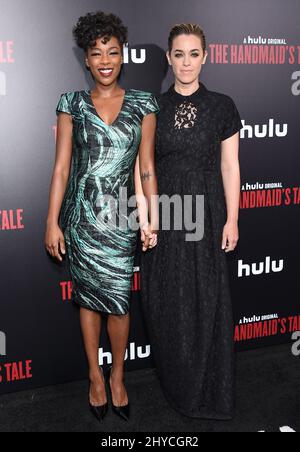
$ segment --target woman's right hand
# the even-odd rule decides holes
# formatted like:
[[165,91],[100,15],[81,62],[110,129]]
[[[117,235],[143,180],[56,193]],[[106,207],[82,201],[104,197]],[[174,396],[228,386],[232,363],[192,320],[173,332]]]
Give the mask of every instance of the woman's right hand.
[[141,240],[143,244],[143,246],[142,248],[144,252],[148,250],[150,247],[150,249],[154,248],[157,244],[157,232],[155,231],[152,232],[152,230],[150,226],[148,225],[144,225],[141,229]]
[[58,224],[47,224],[47,226],[45,236],[45,246],[50,255],[55,258],[61,261],[63,260],[61,254],[65,255],[66,251],[65,241],[63,233],[60,228]]

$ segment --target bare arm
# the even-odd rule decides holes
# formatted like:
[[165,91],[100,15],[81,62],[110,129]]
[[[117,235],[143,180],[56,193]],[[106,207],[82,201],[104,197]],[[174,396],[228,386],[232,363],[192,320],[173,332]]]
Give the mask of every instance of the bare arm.
[[147,202],[143,191],[140,172],[140,162],[139,155],[138,153],[135,165],[135,171],[134,175],[135,181],[135,192],[137,201],[137,205],[139,214],[139,218],[140,228],[142,229],[146,226],[148,226],[149,221],[148,217],[148,213]]
[[150,224],[149,224],[147,200],[145,196],[143,191],[141,177],[140,172],[140,168],[139,153],[136,160],[135,169],[135,191],[139,215],[139,219],[141,234],[141,240],[143,244],[143,251],[147,251],[148,248],[153,248],[157,243],[157,234],[152,232]]
[[235,135],[221,142],[221,169],[227,208],[227,221],[225,230],[223,236],[222,248],[224,248],[228,239],[229,244],[226,251],[232,251],[236,246],[238,239],[238,222],[239,212],[240,190],[241,185],[239,159],[239,131]]
[[70,115],[66,113],[59,113],[57,121],[57,130],[56,151],[56,155],[50,190],[48,215],[47,220],[47,224],[58,224],[58,220],[61,207],[67,184],[69,176],[72,151],[72,119]]
[[227,207],[227,217],[228,221],[238,221],[239,210],[240,188],[241,183],[240,178],[240,172],[238,152],[239,152],[239,133],[237,133],[221,143],[221,169]]
[[139,157],[140,175],[142,190],[146,198],[149,209],[149,216],[152,232],[157,232],[159,227],[158,216],[158,190],[157,179],[155,169],[155,143],[156,121],[156,117],[154,113],[150,113],[144,117],[142,125],[142,137],[139,152]]
[[45,244],[47,249],[52,256],[62,260],[58,252],[58,245],[60,242],[62,252],[65,252],[65,245],[63,236],[58,224],[59,215],[69,176],[70,170],[72,151],[72,129],[73,127],[71,115],[64,113],[59,113],[57,121],[57,130],[56,151],[56,155],[53,173],[50,188],[49,201],[49,205],[46,226]]

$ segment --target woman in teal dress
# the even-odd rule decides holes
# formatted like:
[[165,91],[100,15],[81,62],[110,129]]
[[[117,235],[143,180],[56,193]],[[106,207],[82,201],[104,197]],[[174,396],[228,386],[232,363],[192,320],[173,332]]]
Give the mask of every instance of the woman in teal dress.
[[[90,390],[89,397],[90,408],[98,420],[102,420],[108,410],[104,375],[98,364],[98,354],[102,314],[108,314],[108,331],[112,347],[113,363],[107,383],[111,394],[114,411],[125,420],[129,420],[129,402],[124,383],[124,361],[129,331],[129,305],[135,253],[137,242],[137,231],[132,221],[135,217],[136,206],[127,207],[127,201],[137,192],[144,193],[149,202],[152,195],[157,194],[157,185],[154,167],[154,152],[156,117],[158,106],[153,95],[147,92],[130,89],[125,91],[117,84],[123,61],[122,50],[127,40],[127,30],[117,16],[96,12],[80,18],[73,31],[77,45],[85,51],[86,67],[90,70],[95,83],[93,90],[70,91],[61,95],[56,110],[58,116],[56,161],[51,186],[45,245],[50,254],[61,261],[62,255],[67,252],[72,280],[72,300],[80,306],[80,316],[82,332],[89,365]],[[149,225],[141,228],[144,250],[156,245],[157,237]]]

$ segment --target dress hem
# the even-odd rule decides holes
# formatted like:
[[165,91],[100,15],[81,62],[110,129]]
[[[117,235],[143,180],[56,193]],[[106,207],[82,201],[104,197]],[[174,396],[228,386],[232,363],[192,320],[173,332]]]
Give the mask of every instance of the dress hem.
[[231,413],[233,414],[210,413],[202,413],[200,412],[197,414],[186,411],[178,407],[175,403],[169,396],[165,389],[162,388],[164,396],[167,401],[171,407],[173,409],[179,413],[180,414],[185,416],[189,418],[199,419],[203,419],[219,421],[228,421],[233,420],[234,416],[234,412]]
[[105,314],[110,315],[116,315],[121,316],[126,315],[130,313],[130,310],[124,313],[107,311],[105,310],[91,308],[90,306],[86,305],[83,303],[74,299],[72,299],[72,302],[79,306],[91,311]]

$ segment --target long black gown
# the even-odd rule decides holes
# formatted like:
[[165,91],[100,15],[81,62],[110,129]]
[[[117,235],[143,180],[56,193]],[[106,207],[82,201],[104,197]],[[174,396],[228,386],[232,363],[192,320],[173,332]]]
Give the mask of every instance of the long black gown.
[[231,419],[234,411],[234,368],[232,308],[226,254],[222,247],[222,234],[227,216],[225,197],[220,165],[220,143],[236,133],[243,127],[238,110],[232,98],[224,94],[210,91],[201,82],[199,89],[190,96],[184,96],[176,92],[173,86],[158,98],[160,110],[158,117],[156,161],[159,195],[193,195],[193,217],[195,221],[195,195],[204,195],[204,237],[197,241],[186,241],[187,227],[177,231],[172,220],[170,230],[163,230],[161,215],[158,246],[144,253],[141,260],[142,304],[157,372],[166,398],[174,409],[189,417],[212,419]]

